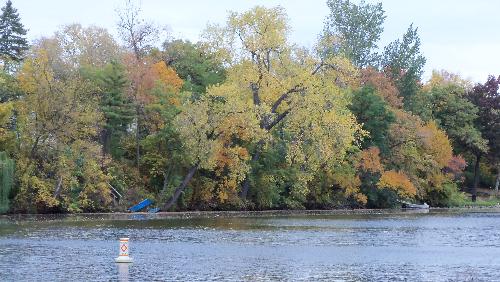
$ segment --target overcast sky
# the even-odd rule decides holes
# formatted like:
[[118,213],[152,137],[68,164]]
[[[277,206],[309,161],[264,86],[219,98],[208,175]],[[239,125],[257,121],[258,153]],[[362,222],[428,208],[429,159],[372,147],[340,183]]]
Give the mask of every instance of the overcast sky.
[[[500,0],[414,0],[410,1],[392,0],[381,0],[387,16],[384,26],[384,31],[379,46],[383,47],[391,41],[402,36],[411,23],[418,27],[422,45],[422,51],[427,59],[424,78],[428,78],[433,69],[444,69],[460,74],[477,82],[485,81],[489,74],[500,74],[500,17]],[[174,37],[197,41],[199,35],[208,22],[221,23],[225,21],[228,11],[244,11],[256,5],[271,7],[279,5],[285,8],[289,16],[292,29],[291,40],[296,43],[308,47],[313,45],[323,28],[324,21],[329,12],[325,0],[158,0],[141,0],[144,16],[163,26],[168,26]],[[123,6],[123,0],[12,0],[14,7],[18,9],[24,25],[29,29],[28,35],[30,40],[50,35],[62,25],[79,22],[83,25],[95,25],[107,28],[111,33],[116,34],[116,8]],[[380,1],[370,0],[371,4]]]

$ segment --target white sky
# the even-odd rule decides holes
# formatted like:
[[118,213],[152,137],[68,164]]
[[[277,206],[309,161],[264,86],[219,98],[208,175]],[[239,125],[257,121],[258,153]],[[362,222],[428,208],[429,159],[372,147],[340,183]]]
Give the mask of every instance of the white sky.
[[[484,82],[489,74],[500,75],[500,40],[500,17],[497,13],[500,9],[500,0],[381,0],[387,17],[384,25],[385,31],[378,46],[383,47],[391,41],[401,37],[411,22],[418,27],[422,45],[422,51],[427,59],[424,78],[428,78],[433,69],[444,69],[460,74],[477,82]],[[224,23],[228,11],[244,11],[256,5],[271,7],[279,5],[285,8],[289,16],[292,29],[291,40],[301,46],[311,47],[322,30],[324,21],[329,11],[324,0],[167,0],[141,0],[144,17],[168,27],[174,37],[196,41],[207,22]],[[31,40],[43,36],[49,36],[62,25],[73,23],[80,23],[85,26],[92,24],[107,28],[112,34],[116,34],[116,16],[115,9],[123,5],[123,0],[12,0],[14,7],[18,9],[23,23],[29,30],[28,35]],[[372,3],[379,1],[367,0]]]

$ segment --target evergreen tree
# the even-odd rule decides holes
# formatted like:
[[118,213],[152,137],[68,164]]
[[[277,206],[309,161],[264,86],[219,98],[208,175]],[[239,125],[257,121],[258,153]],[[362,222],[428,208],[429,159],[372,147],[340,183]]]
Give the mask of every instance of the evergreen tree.
[[9,196],[13,185],[14,169],[14,161],[8,157],[5,152],[0,152],[0,214],[5,212],[9,210]]
[[16,9],[12,7],[12,2],[8,0],[5,5],[1,10],[2,12],[0,16],[0,55],[4,65],[4,69],[8,69],[10,61],[17,62],[22,61],[24,52],[29,48],[26,36],[27,31],[24,27],[19,16]]
[[128,83],[121,65],[117,61],[112,61],[102,72],[99,77],[103,91],[101,101],[101,109],[105,117],[105,125],[101,135],[104,153],[110,153],[115,157],[119,155],[120,150],[117,145],[122,134],[126,132],[127,127],[133,119],[134,113],[132,104],[128,101],[124,95],[124,90]]

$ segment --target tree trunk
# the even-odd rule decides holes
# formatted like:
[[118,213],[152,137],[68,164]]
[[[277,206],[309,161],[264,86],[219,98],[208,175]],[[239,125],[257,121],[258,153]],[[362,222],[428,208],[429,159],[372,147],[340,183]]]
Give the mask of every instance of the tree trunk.
[[477,154],[479,155],[476,155],[476,160],[474,170],[474,179],[472,189],[471,188],[472,201],[475,202],[477,197],[477,189],[479,185],[480,177],[480,164],[481,154]]
[[[257,143],[256,150],[253,155],[251,161],[251,165],[253,165],[259,160],[263,145],[264,145],[264,140],[263,142],[262,140]],[[241,191],[240,196],[242,199],[246,199],[249,189],[249,175],[247,175],[245,179],[242,183]],[[251,170],[250,174],[252,172],[252,168]]]
[[249,181],[248,174],[247,176],[243,182],[242,183],[241,191],[240,196],[242,199],[246,199],[249,189]]
[[198,164],[195,164],[195,165],[191,167],[181,184],[175,189],[174,193],[167,203],[164,205],[163,210],[166,211],[172,207],[177,201],[179,197],[183,191],[194,175],[198,168]]
[[55,198],[59,197],[60,193],[61,193],[62,183],[62,176],[60,176],[58,182],[58,183],[54,191],[53,196]]
[[498,164],[497,167],[497,175],[495,183],[495,193],[498,197],[499,188],[500,184],[500,164]]
[[164,179],[162,187],[162,190],[160,192],[161,194],[165,193],[165,192],[170,181],[170,177],[172,169],[172,166],[168,166],[164,173]]
[[101,156],[101,169],[104,168],[104,162],[106,155],[110,153],[110,134],[108,129],[103,129],[101,132],[101,142],[102,146],[101,151],[102,155]]

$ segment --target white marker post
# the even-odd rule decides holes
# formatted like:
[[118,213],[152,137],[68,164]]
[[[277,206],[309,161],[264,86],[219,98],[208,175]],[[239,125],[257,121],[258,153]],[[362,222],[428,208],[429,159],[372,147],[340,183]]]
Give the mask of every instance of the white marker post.
[[129,256],[129,238],[120,238],[120,243],[119,258],[118,256],[115,260],[115,262],[120,263],[132,263],[133,261],[134,260],[130,257]]

